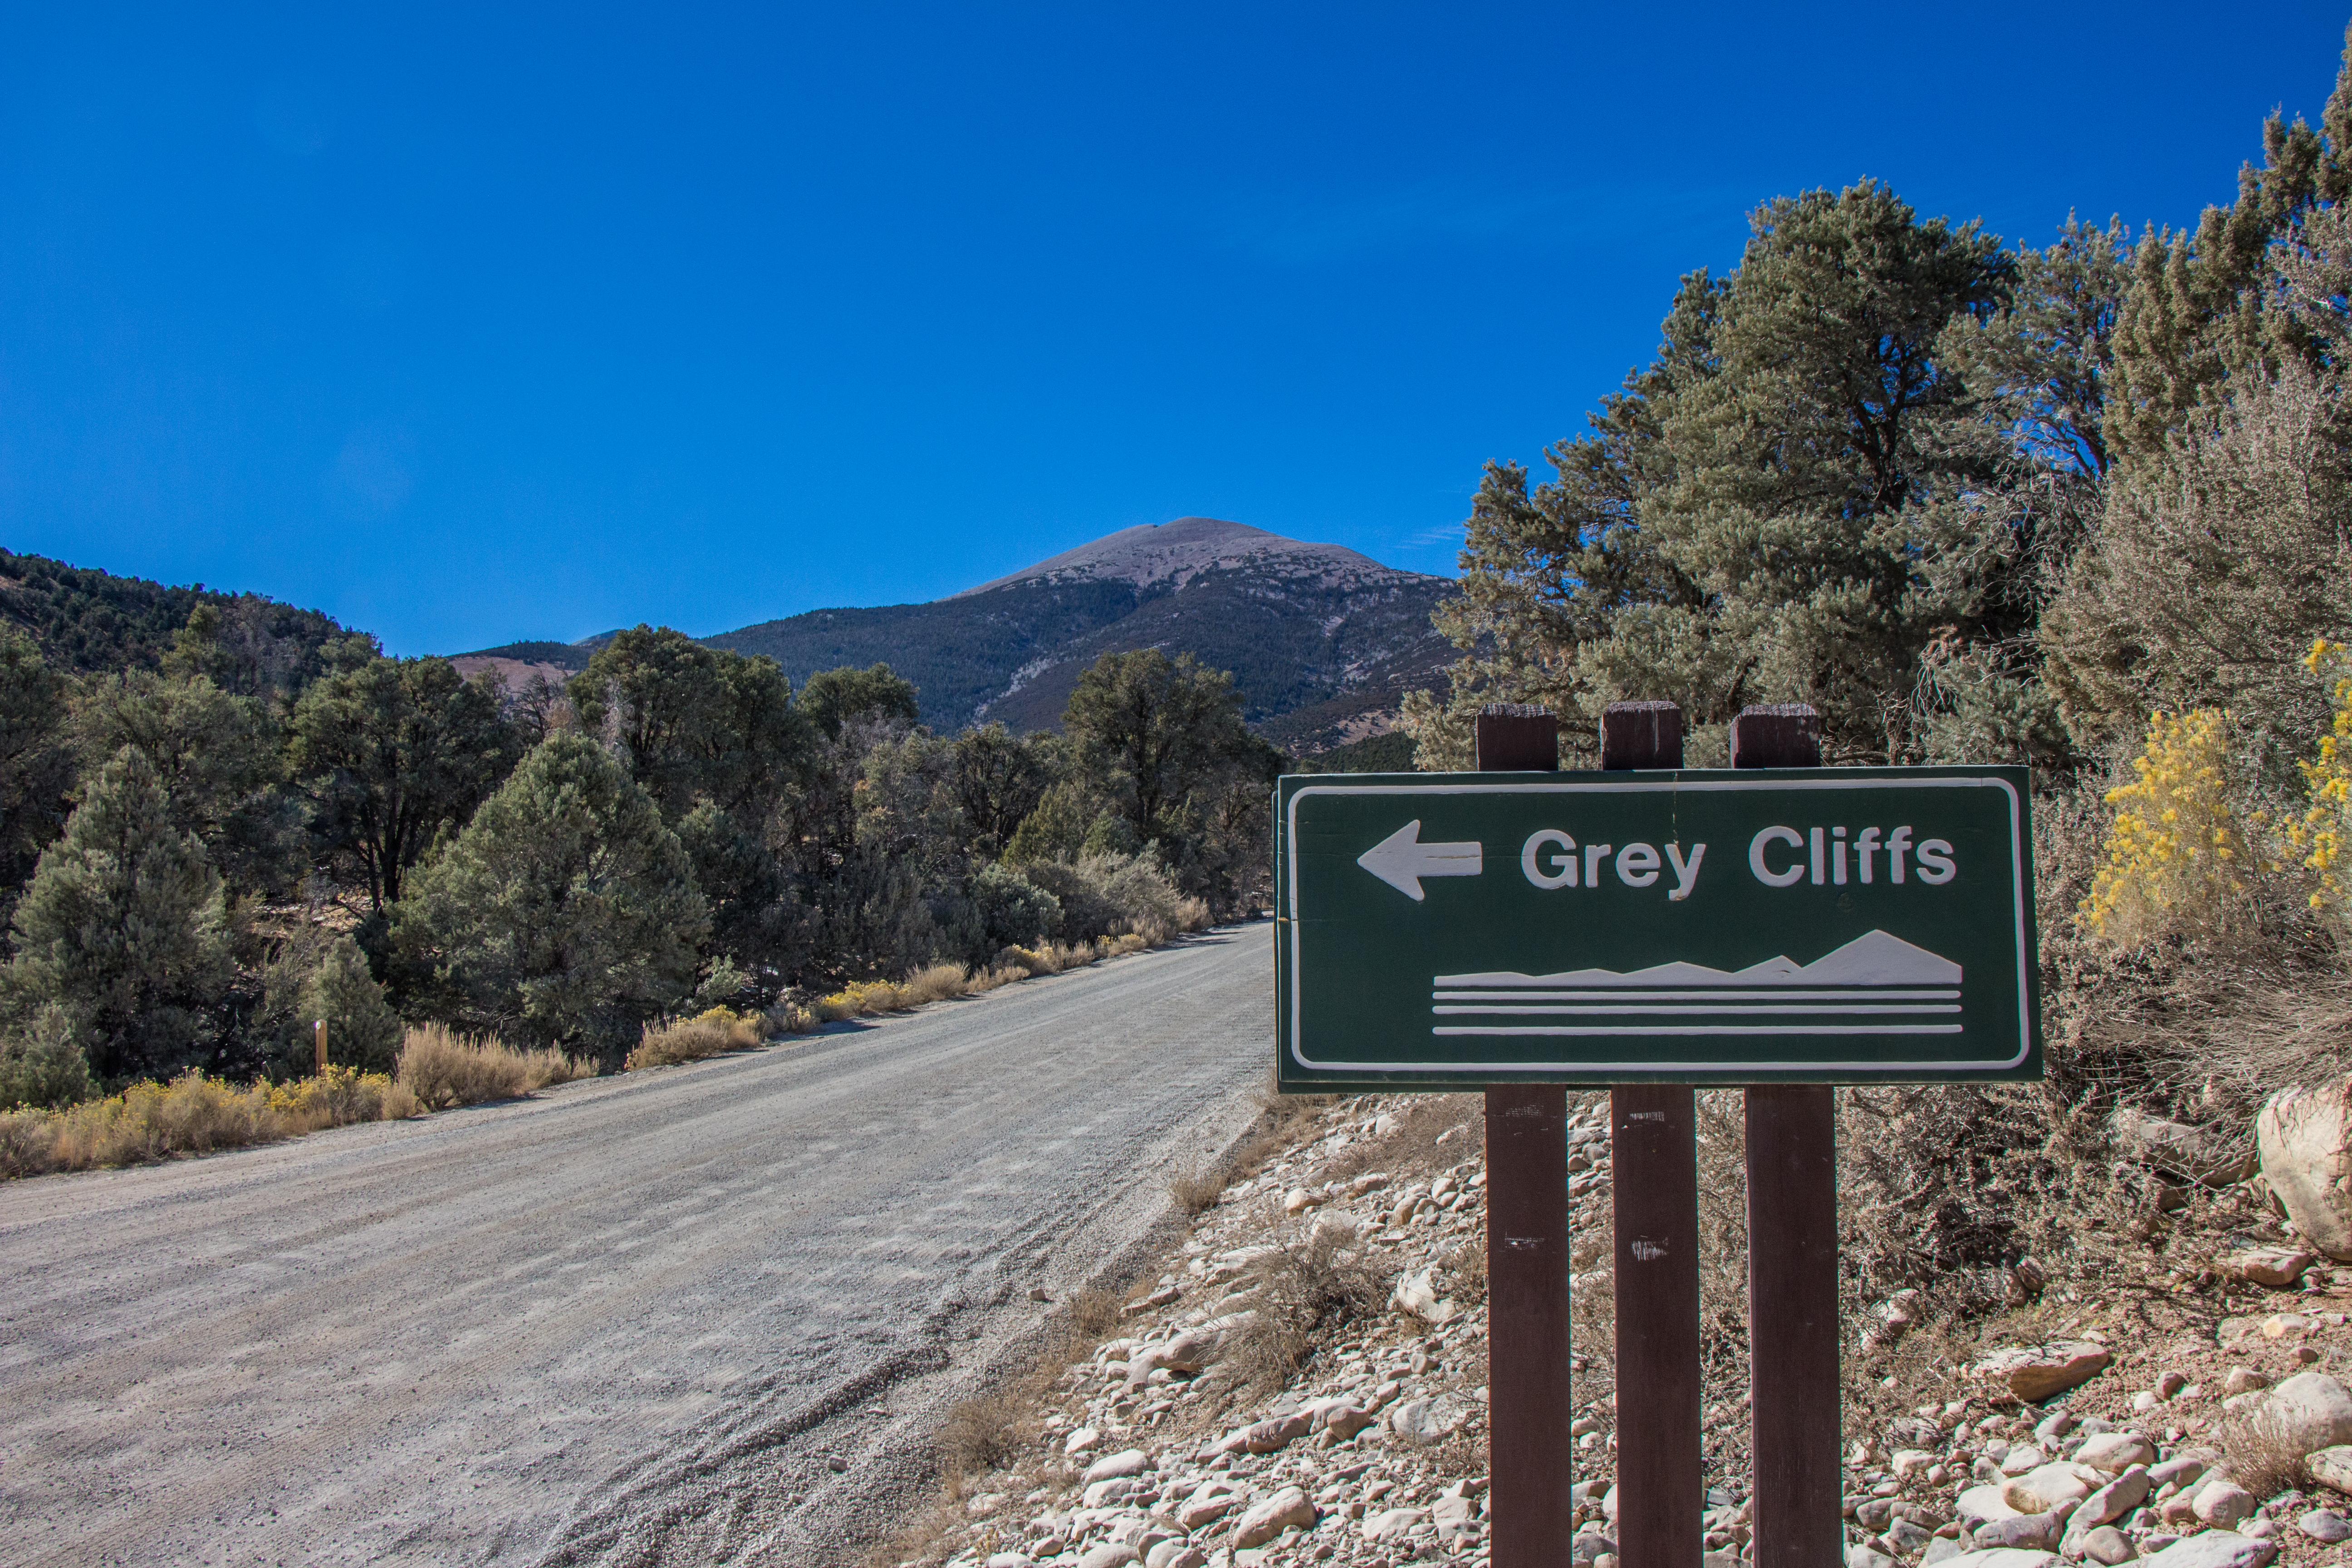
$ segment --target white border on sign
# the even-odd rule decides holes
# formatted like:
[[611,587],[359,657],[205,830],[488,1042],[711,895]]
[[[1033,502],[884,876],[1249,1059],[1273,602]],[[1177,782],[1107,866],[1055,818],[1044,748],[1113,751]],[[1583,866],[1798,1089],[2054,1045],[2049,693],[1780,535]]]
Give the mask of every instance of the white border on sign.
[[[1477,1073],[1566,1072],[1595,1076],[1612,1073],[1808,1073],[1827,1077],[1852,1071],[1991,1073],[2023,1063],[2032,1049],[2031,975],[2026,951],[2021,805],[2014,785],[1999,777],[1835,776],[1838,770],[1817,778],[1661,777],[1643,779],[1436,784],[1311,784],[1294,792],[1286,809],[1290,961],[1290,1037],[1286,1046],[1296,1063],[1306,1070],[1448,1077]],[[1312,795],[1404,795],[1633,793],[1998,787],[2008,798],[2011,823],[2020,1037],[2020,1052],[2006,1061],[1465,1061],[1423,1064],[1310,1060],[1303,1054],[1301,968],[1303,929],[1299,923],[1297,813],[1299,802]]]

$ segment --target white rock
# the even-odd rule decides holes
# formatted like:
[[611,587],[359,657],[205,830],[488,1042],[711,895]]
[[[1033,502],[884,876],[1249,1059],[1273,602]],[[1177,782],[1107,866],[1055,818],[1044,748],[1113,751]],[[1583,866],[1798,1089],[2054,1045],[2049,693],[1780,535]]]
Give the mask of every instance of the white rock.
[[2335,1378],[2320,1373],[2304,1373],[2287,1379],[2272,1391],[2255,1417],[2255,1424],[2263,1433],[2292,1444],[2299,1454],[2306,1455],[2327,1447],[2352,1443],[2352,1393]]
[[1152,1458],[1141,1449],[1129,1449],[1097,1459],[1083,1473],[1081,1486],[1089,1486],[1097,1482],[1115,1479],[1140,1476],[1155,1468]]
[[1895,1560],[1889,1556],[1863,1544],[1856,1544],[1847,1548],[1845,1555],[1846,1568],[1895,1568]]
[[1017,1552],[1003,1552],[992,1554],[985,1561],[985,1568],[1033,1568],[1032,1560],[1024,1553]]
[[1429,1519],[1428,1510],[1419,1509],[1398,1508],[1370,1514],[1363,1520],[1360,1529],[1365,1539],[1375,1541],[1404,1536],[1416,1525]]
[[2145,1501],[2151,1490],[2148,1472],[2143,1465],[2136,1464],[2087,1497],[2070,1521],[2070,1533],[2087,1533],[2091,1529],[2120,1520]]
[[1141,1562],[1140,1556],[1132,1546],[1113,1542],[1105,1542],[1089,1550],[1078,1559],[1077,1568],[1120,1568]]
[[1100,1432],[1092,1426],[1080,1426],[1070,1434],[1064,1446],[1066,1456],[1075,1457],[1097,1447],[1103,1439]]
[[2156,1445],[2137,1432],[2120,1431],[2095,1435],[2085,1440],[2072,1456],[2073,1461],[2110,1475],[2118,1475],[2134,1466],[2147,1466],[2157,1462]]
[[2301,1516],[2296,1526],[2306,1537],[2327,1544],[2335,1544],[2352,1538],[2352,1521],[2330,1510],[2313,1510]]
[[2259,1541],[2227,1531],[2210,1531],[2189,1536],[2142,1560],[2149,1564],[2161,1564],[2163,1568],[2265,1568],[2279,1553],[2275,1542]]
[[1431,1399],[1411,1400],[1398,1405],[1388,1415],[1389,1428],[1397,1437],[1408,1443],[1423,1446],[1438,1443],[1461,1429],[1471,1413],[1466,1402],[1449,1393]]
[[1205,1568],[1207,1559],[1199,1549],[1180,1538],[1160,1542],[1146,1553],[1144,1568]]
[[2094,1488],[2069,1465],[2062,1462],[2048,1464],[2002,1483],[2002,1500],[2019,1513],[2045,1512],[2059,1503],[2078,1501],[2090,1494]]
[[1288,1528],[1312,1528],[1317,1521],[1317,1510],[1299,1488],[1287,1487],[1248,1509],[1234,1524],[1232,1544],[1238,1550],[1264,1544]]
[[1947,1561],[1957,1568],[2056,1568],[2061,1560],[2054,1552],[2024,1549],[1995,1548],[1966,1552]]
[[2226,1140],[2188,1124],[2153,1116],[2128,1108],[2117,1110],[2110,1120],[2110,1131],[2119,1149],[2135,1161],[2195,1182],[2220,1185],[2244,1178],[2252,1163],[2242,1152],[2231,1150]]
[[1197,1531],[1223,1517],[1244,1500],[1242,1495],[1224,1482],[1213,1481],[1205,1483],[1178,1507],[1174,1515],[1176,1522],[1188,1531]]
[[1937,1565],[1958,1558],[1968,1550],[1953,1538],[1938,1536],[1931,1540],[1920,1559],[1921,1568],[1934,1568]]
[[2027,1473],[2048,1462],[2048,1457],[2042,1449],[2029,1445],[2011,1448],[1997,1463],[2003,1476],[2016,1476]]
[[2225,1479],[2215,1479],[2198,1489],[2191,1505],[2195,1517],[2216,1529],[2230,1530],[2254,1512],[2257,1501],[2248,1490]]
[[2112,1352],[2105,1346],[2090,1341],[2066,1341],[2040,1345],[2012,1346],[1997,1352],[1975,1366],[1975,1373],[2008,1391],[2012,1397],[2032,1405],[2076,1386],[2095,1375],[2112,1362]]
[[1425,1268],[1416,1273],[1408,1273],[1401,1277],[1391,1294],[1390,1304],[1391,1310],[1402,1314],[1416,1317],[1433,1325],[1441,1325],[1455,1316],[1454,1303],[1440,1299],[1435,1289],[1433,1268]]
[[2132,1559],[2136,1553],[2129,1541],[2112,1525],[2105,1525],[2085,1532],[2079,1544],[2080,1552],[2083,1557],[2111,1568]]
[[2352,1494],[2352,1447],[2337,1446],[2320,1449],[2306,1456],[2306,1466],[2315,1481],[2339,1492]]
[[2258,1149],[2263,1179],[2299,1232],[2332,1258],[2352,1260],[2352,1079],[2340,1079],[2316,1089],[2284,1090],[2266,1102],[2256,1121]]

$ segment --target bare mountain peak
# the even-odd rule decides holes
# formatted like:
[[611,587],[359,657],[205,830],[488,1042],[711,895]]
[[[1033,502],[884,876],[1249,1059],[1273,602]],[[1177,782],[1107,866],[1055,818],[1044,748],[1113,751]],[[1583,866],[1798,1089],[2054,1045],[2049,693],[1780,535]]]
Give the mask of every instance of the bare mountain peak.
[[1229,521],[1188,516],[1160,525],[1140,525],[1122,530],[956,595],[961,598],[1021,584],[1087,581],[1123,581],[1142,587],[1169,583],[1179,588],[1203,572],[1248,565],[1268,565],[1287,575],[1318,575],[1353,582],[1412,577],[1345,547],[1298,541]]

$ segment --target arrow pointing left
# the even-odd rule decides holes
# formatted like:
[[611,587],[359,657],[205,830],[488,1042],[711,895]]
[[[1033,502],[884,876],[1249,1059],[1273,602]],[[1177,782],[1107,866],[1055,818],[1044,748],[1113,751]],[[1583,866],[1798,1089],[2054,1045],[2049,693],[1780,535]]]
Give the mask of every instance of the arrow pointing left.
[[1415,819],[1357,858],[1359,866],[1418,902],[1425,900],[1421,879],[1445,877],[1476,877],[1483,872],[1483,847],[1479,842],[1420,843],[1421,820]]

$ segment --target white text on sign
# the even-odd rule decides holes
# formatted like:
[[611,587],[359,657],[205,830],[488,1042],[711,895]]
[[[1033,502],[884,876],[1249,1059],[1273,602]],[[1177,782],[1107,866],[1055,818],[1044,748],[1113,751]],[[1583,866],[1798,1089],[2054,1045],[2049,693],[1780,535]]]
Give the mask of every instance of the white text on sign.
[[[1803,882],[1813,886],[1916,882],[1933,887],[1949,883],[1958,871],[1953,845],[1941,837],[1917,838],[1908,824],[1885,830],[1873,825],[1852,833],[1847,826],[1798,828],[1777,825],[1760,829],[1749,842],[1748,863],[1753,878],[1769,888],[1786,888]],[[1675,880],[1665,895],[1670,901],[1684,901],[1695,892],[1707,845],[1668,843],[1662,848],[1645,842],[1582,844],[1562,828],[1543,828],[1528,837],[1519,857],[1522,872],[1532,886],[1548,890],[1599,888],[1606,866],[1625,887],[1643,889],[1660,883],[1662,871],[1670,870]]]

